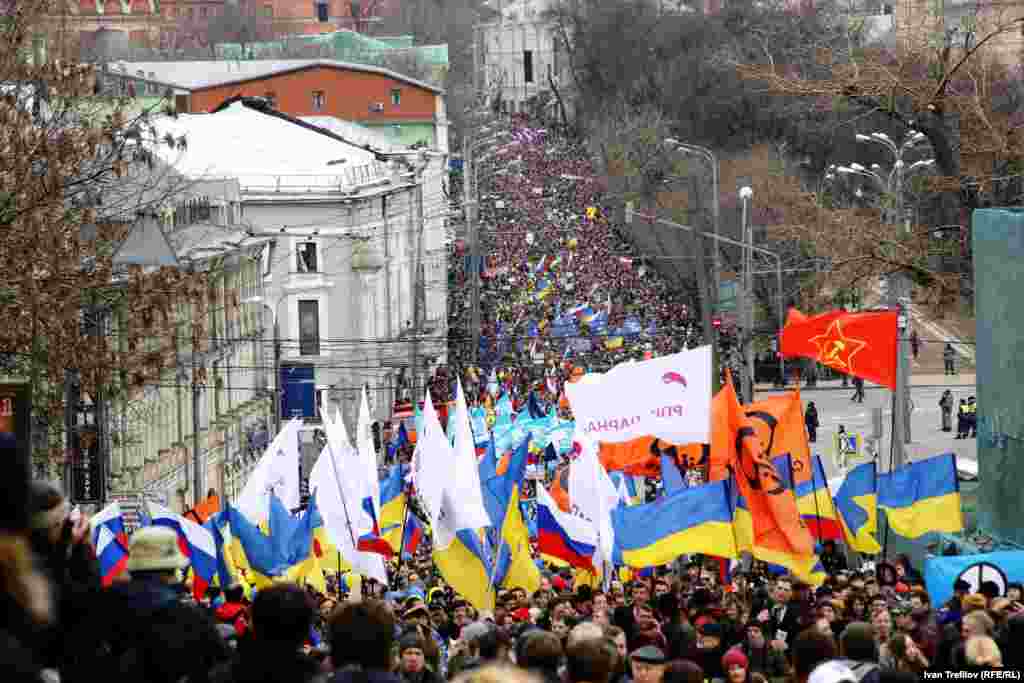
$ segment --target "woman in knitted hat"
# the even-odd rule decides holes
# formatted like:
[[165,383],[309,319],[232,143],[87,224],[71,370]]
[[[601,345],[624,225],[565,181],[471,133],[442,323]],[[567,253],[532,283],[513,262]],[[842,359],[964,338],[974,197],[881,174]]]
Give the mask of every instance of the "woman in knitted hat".
[[423,638],[417,632],[409,632],[402,637],[399,642],[400,670],[399,672],[404,683],[443,683],[442,679],[426,666],[425,645]]
[[747,658],[739,648],[731,648],[722,658],[722,667],[726,677],[726,683],[750,683],[750,678],[749,663]]

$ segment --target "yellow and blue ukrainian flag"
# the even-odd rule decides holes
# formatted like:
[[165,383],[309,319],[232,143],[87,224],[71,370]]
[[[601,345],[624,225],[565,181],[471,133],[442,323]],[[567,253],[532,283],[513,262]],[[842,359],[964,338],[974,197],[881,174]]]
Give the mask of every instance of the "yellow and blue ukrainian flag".
[[381,536],[390,547],[394,553],[398,553],[402,543],[402,536],[406,513],[407,504],[404,483],[404,478],[408,465],[395,465],[389,471],[387,475],[380,483],[380,528]]
[[[504,474],[493,476],[485,482],[481,482],[486,508],[494,528],[498,530],[496,561],[494,569],[493,585],[508,588],[523,588],[530,594],[539,590],[541,577],[539,570],[532,558],[528,527],[523,519],[520,504],[520,494],[529,455],[530,436],[528,435],[513,453]],[[501,515],[496,525],[493,517],[496,513]]]
[[666,564],[683,554],[706,554],[732,558],[738,555],[732,527],[733,516],[730,503],[729,482],[719,481],[677,491],[650,503],[632,506],[620,506],[611,513],[615,535],[614,564],[642,568]]
[[866,462],[855,467],[848,472],[833,498],[847,545],[854,551],[869,554],[878,554],[882,549],[876,538],[878,527],[878,489],[877,468],[875,462]]
[[892,530],[906,538],[917,538],[928,532],[954,533],[963,530],[963,518],[955,455],[948,453],[911,463],[891,472],[880,475],[878,486],[878,506],[884,510]]

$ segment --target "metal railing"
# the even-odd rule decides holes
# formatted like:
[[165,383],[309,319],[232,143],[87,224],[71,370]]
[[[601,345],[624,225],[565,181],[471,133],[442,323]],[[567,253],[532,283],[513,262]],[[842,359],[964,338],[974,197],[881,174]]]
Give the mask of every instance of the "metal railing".
[[337,173],[329,174],[245,174],[239,177],[240,187],[244,192],[274,194],[278,193],[291,194],[299,194],[319,192],[345,192],[355,190],[360,187],[387,179],[390,175],[387,164],[379,162],[345,168],[339,168]]

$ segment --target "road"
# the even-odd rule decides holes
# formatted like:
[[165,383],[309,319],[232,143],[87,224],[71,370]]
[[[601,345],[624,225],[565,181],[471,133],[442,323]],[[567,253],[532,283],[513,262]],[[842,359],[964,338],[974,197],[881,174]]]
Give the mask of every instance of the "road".
[[[871,435],[871,408],[882,407],[884,435],[881,445],[880,470],[888,470],[889,448],[892,421],[891,406],[891,394],[886,388],[866,387],[864,403],[852,403],[853,387],[848,390],[834,389],[800,389],[805,407],[808,401],[814,401],[818,409],[820,424],[817,443],[811,445],[813,454],[821,455],[829,478],[837,475],[832,438],[842,424],[848,433],[859,433],[866,437]],[[911,434],[913,442],[905,446],[908,456],[914,460],[947,452],[955,452],[959,458],[977,462],[977,447],[974,439],[955,440],[955,415],[953,423],[954,432],[946,433],[940,430],[941,416],[938,404],[945,387],[921,386],[911,388],[913,408],[911,419]],[[950,387],[956,402],[975,393],[974,387]],[[771,396],[772,392],[758,392],[757,398]]]

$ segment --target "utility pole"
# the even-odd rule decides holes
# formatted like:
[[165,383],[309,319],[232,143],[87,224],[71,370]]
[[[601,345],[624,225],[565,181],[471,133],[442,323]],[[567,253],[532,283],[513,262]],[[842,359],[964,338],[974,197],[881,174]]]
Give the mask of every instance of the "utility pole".
[[[719,388],[719,369],[716,333],[712,320],[712,309],[715,295],[709,291],[705,259],[705,243],[701,232],[693,231],[693,245],[696,256],[697,282],[704,337],[712,347],[712,389],[716,394]],[[695,214],[703,224],[704,218],[703,203],[697,176],[690,176],[690,191],[694,204]],[[713,241],[717,253],[717,242]]]
[[201,473],[200,441],[199,436],[200,427],[199,406],[199,400],[200,392],[198,380],[198,370],[196,348],[197,339],[193,336],[192,361],[192,417],[193,439],[193,506],[199,505],[202,484]]
[[[907,460],[904,444],[911,442],[909,403],[910,396],[909,383],[909,365],[910,351],[909,342],[910,286],[909,278],[905,272],[900,271],[890,275],[888,288],[891,307],[898,311],[897,340],[897,372],[893,411],[894,420],[892,437],[893,449],[893,460],[892,465],[894,469],[906,464]],[[903,167],[902,158],[896,162],[895,213],[895,228],[900,239],[904,238],[908,231],[904,215],[903,188]]]
[[422,333],[423,309],[425,302],[422,261],[424,228],[423,199],[423,187],[422,176],[419,172],[416,176],[417,183],[415,194],[416,210],[415,215],[418,222],[417,237],[417,244],[415,257],[413,299],[413,321],[410,368],[412,374],[411,381],[412,385],[411,400],[414,409],[417,404],[419,392],[419,349],[420,337]]
[[274,404],[273,409],[275,436],[280,432],[282,418],[281,409],[282,399],[280,378],[281,370],[280,366],[281,356],[280,330],[276,307],[272,311],[274,315],[274,328],[273,332],[274,336]]
[[751,403],[753,399],[755,382],[755,372],[753,343],[754,317],[753,258],[753,233],[750,217],[750,201],[753,195],[753,190],[749,186],[745,186],[740,189],[740,195],[742,203],[742,227],[744,232],[743,261],[743,296],[744,324],[743,347],[746,371],[746,380],[743,390],[746,403]]

